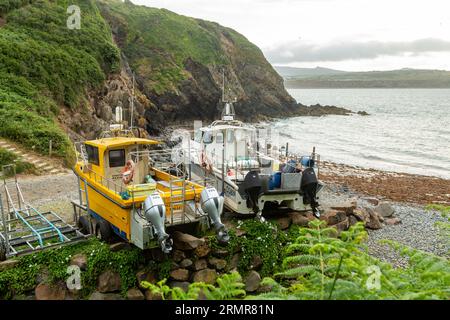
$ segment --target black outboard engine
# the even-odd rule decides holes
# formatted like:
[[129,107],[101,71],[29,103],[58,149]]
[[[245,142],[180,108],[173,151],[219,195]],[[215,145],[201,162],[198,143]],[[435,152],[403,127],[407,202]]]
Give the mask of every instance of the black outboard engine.
[[244,192],[247,197],[247,207],[253,209],[253,212],[257,214],[259,212],[258,201],[259,196],[262,190],[262,182],[260,177],[257,171],[249,171],[245,177],[243,182],[240,187]]
[[313,168],[307,168],[302,172],[301,187],[301,191],[303,195],[303,200],[304,204],[310,204],[314,215],[318,218],[320,217],[320,213],[318,209],[319,204],[316,200],[317,193],[319,185],[317,177]]

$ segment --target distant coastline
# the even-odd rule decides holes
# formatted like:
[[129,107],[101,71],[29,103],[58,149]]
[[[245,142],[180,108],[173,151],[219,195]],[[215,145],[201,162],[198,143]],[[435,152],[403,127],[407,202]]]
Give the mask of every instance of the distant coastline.
[[405,69],[386,71],[350,72],[319,67],[315,68],[303,68],[281,67],[274,66],[278,73],[283,77],[286,89],[307,88],[427,88],[450,88],[450,71],[442,70],[429,70]]

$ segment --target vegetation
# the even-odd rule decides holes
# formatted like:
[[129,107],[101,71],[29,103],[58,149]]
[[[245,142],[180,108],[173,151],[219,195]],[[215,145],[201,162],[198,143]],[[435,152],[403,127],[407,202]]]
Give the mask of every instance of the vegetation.
[[45,274],[47,277],[46,281],[49,283],[55,283],[59,281],[66,281],[68,276],[67,271],[71,257],[76,254],[84,254],[88,257],[87,262],[87,269],[81,273],[82,288],[82,296],[86,296],[96,289],[98,275],[107,270],[115,271],[119,273],[121,277],[122,288],[123,294],[129,288],[134,286],[136,280],[135,271],[143,258],[140,250],[135,247],[129,250],[125,250],[114,252],[110,250],[109,245],[103,243],[96,239],[91,239],[82,243],[66,246],[58,249],[42,251],[26,256],[21,257],[17,266],[12,269],[0,272],[0,297],[9,298],[13,295],[18,295],[33,289],[36,284],[36,280],[39,275]]
[[231,29],[223,27],[215,23],[183,16],[166,10],[133,5],[130,1],[108,0],[110,1],[102,1],[102,13],[115,29],[117,40],[132,67],[145,83],[146,88],[153,91],[157,94],[162,94],[169,91],[176,91],[179,83],[190,76],[185,67],[187,60],[191,59],[206,66],[222,66],[230,63],[230,58],[223,47],[223,41],[229,41],[237,47],[239,59],[247,59],[254,64],[260,61],[265,61],[261,51],[244,37]]
[[[36,169],[34,165],[30,163],[24,161],[18,157],[18,156],[11,152],[3,148],[0,148],[0,171],[2,171],[2,167],[7,165],[14,164],[15,164],[15,167],[16,173],[34,173]],[[4,175],[9,176],[13,174],[13,170],[6,170],[6,172],[3,172]]]
[[[87,92],[97,88],[104,80],[108,73],[117,71],[119,66],[119,52],[112,42],[110,31],[93,0],[80,0],[76,1],[60,0],[56,1],[40,0],[33,1],[19,0],[0,0],[0,11],[7,22],[0,30],[0,135],[6,137],[44,154],[48,149],[49,140],[52,140],[54,153],[70,161],[73,154],[68,138],[57,122],[56,118],[61,107],[76,109],[86,105]],[[81,9],[82,29],[68,30],[66,22],[69,16],[66,11],[70,4],[78,5]]]

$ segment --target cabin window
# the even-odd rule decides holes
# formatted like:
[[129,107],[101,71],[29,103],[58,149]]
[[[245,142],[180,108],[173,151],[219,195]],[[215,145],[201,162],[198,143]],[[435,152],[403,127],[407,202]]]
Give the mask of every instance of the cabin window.
[[231,130],[227,130],[227,142],[229,143],[233,143],[235,139],[234,132]]
[[206,131],[203,136],[203,143],[205,144],[209,144],[213,142],[213,136],[211,132],[210,131]]
[[87,154],[88,158],[88,162],[90,163],[98,166],[99,164],[99,157],[98,148],[90,145],[85,144]]
[[219,131],[216,135],[216,143],[218,144],[222,144],[223,142],[223,134],[220,132]]
[[199,130],[195,132],[195,141],[199,143],[200,143],[202,139],[202,135],[204,133],[200,130]]
[[125,151],[124,149],[121,149],[117,150],[110,150],[109,153],[109,165],[111,168],[116,167],[121,167],[125,166]]

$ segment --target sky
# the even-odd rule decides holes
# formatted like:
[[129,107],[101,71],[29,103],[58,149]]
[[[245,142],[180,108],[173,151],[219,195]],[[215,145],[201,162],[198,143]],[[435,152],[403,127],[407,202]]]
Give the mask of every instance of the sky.
[[406,68],[450,70],[450,0],[263,0],[130,0],[136,4],[167,9],[183,15],[214,21],[236,30],[260,47],[266,57],[272,64],[297,67],[314,67],[318,66],[350,71],[387,70]]

